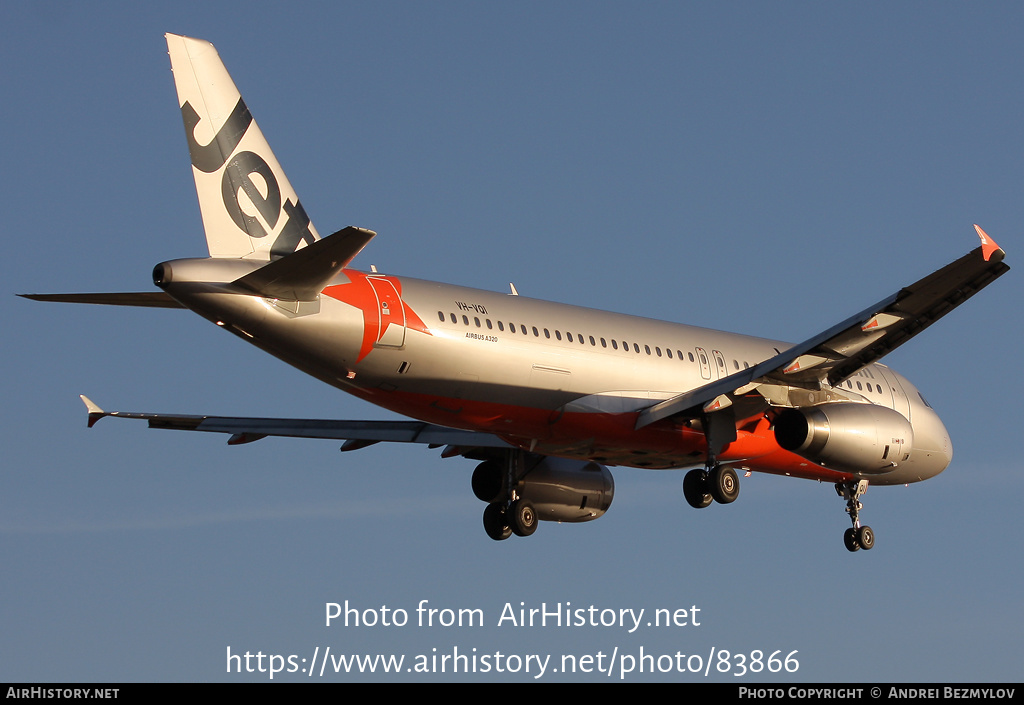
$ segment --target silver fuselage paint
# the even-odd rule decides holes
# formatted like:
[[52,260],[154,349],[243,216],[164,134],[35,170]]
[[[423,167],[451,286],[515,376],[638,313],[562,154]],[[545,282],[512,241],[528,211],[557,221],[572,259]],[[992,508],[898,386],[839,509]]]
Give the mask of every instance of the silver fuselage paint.
[[[351,303],[323,294],[309,302],[281,302],[232,290],[230,283],[263,264],[255,260],[175,260],[158,266],[165,279],[157,283],[182,304],[290,364],[330,384],[397,412],[448,426],[501,433],[531,443],[544,442],[537,418],[553,425],[562,413],[628,414],[770,358],[791,344],[680,324],[403,277],[385,277],[398,288],[408,314],[401,316],[394,306],[373,310],[374,300]],[[910,381],[883,365],[873,364],[837,387],[809,393],[809,403],[844,400],[877,404],[896,410],[912,423],[914,440],[910,457],[887,473],[866,475],[873,484],[900,484],[924,480],[941,472],[952,459],[951,441],[941,421]],[[702,459],[666,454],[659,463],[616,461],[643,467],[681,467],[699,465]],[[368,331],[390,317],[392,325],[366,351]],[[461,411],[461,405],[491,405],[498,410],[486,418]],[[386,278],[378,273],[342,273],[331,286],[350,284],[355,276]],[[563,454],[574,458],[588,454],[573,452],[573,443],[565,443]],[[426,330],[412,326],[408,310],[420,318]]]

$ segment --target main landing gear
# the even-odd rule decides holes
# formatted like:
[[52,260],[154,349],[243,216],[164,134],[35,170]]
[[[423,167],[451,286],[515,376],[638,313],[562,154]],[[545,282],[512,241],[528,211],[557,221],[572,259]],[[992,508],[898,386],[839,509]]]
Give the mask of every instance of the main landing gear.
[[533,505],[515,491],[518,479],[525,474],[525,460],[523,452],[512,451],[505,454],[503,461],[493,460],[485,461],[474,471],[473,482],[474,492],[479,499],[488,502],[483,514],[483,526],[488,536],[495,541],[505,540],[513,534],[523,537],[532,535],[537,529],[538,517]]
[[859,512],[864,507],[859,498],[866,490],[869,484],[867,480],[836,483],[835,487],[838,494],[847,501],[847,512],[850,516],[853,526],[844,532],[844,544],[849,552],[855,552],[861,549],[870,550],[874,546],[875,538],[871,527],[860,525]]
[[701,425],[707,441],[707,454],[704,468],[691,470],[683,478],[683,493],[687,502],[694,508],[705,508],[715,501],[721,504],[729,504],[737,499],[739,492],[739,477],[731,466],[718,464],[717,455],[729,444],[737,439],[735,410],[730,404],[721,409],[705,414],[701,417]]
[[735,501],[739,493],[739,479],[735,470],[728,465],[716,465],[709,468],[691,470],[684,476],[683,485],[683,493],[687,502],[694,508],[705,508],[715,501],[721,504],[727,504]]
[[538,519],[535,511],[531,503],[524,499],[516,499],[508,503],[502,502],[495,502],[488,504],[484,511],[483,518],[483,523],[485,531],[490,538],[497,541],[505,540],[513,534],[523,537],[530,536],[536,531]]

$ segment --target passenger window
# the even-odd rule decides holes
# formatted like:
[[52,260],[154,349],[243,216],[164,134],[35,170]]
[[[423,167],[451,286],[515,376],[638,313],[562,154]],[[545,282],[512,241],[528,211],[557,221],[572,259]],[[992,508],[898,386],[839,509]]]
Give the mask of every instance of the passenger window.
[[640,350],[638,343],[634,343],[633,346],[635,353],[639,354]]
[[482,327],[481,326],[481,322],[479,318],[478,317],[474,317],[475,326],[478,328]]
[[601,344],[603,348],[607,348],[607,344],[606,340],[602,337],[601,339],[600,337]]
[[491,321],[488,317],[488,319],[485,319],[486,325],[488,329],[493,329],[493,326]]
[[504,331],[504,324],[499,319],[498,323],[498,327],[499,331]]
[[659,358],[660,356],[661,358],[662,354],[661,348],[656,346],[655,348],[656,354]]
[[547,328],[543,328],[544,332],[545,338],[550,339],[551,337],[551,335],[548,329]]
[[468,316],[464,315],[462,317],[464,324],[468,326],[469,325],[469,321]]
[[618,345],[616,340],[614,339],[613,338],[611,342],[614,350],[618,350]]
[[532,331],[535,337],[539,337],[539,332],[537,327],[533,325],[532,330]]
[[445,316],[443,312],[439,311],[438,313],[439,317],[439,319],[441,322],[445,322]]
[[666,348],[666,353],[669,359],[673,359],[673,353],[671,349]]
[[589,336],[589,340],[591,345],[594,346],[596,346],[596,342],[594,336]]
[[452,313],[450,315],[451,322],[454,323],[452,324],[457,323],[457,319],[456,314]]
[[556,339],[560,341],[562,340],[562,336],[560,331],[556,329],[555,333]]

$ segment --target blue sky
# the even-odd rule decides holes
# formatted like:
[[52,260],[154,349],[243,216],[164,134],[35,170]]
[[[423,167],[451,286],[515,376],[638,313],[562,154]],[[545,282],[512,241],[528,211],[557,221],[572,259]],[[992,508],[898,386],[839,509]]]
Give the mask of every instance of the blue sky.
[[[1021,250],[1023,10],[1018,4],[618,3],[348,3],[284,6],[271,3],[76,4],[0,3],[2,120],[0,160],[7,249],[0,265],[8,300],[2,310],[5,420],[2,428],[0,681],[266,680],[266,674],[226,674],[226,649],[310,657],[316,647],[339,653],[551,654],[799,651],[796,674],[761,674],[756,681],[1019,681],[1022,653],[1019,493],[1024,491],[1016,435],[1022,287],[1017,269],[885,360],[918,385],[952,431],[956,458],[944,474],[918,486],[869,489],[863,517],[876,531],[876,549],[851,555],[842,547],[845,507],[830,485],[758,475],[745,480],[737,503],[694,512],[681,497],[682,473],[616,469],[616,500],[607,515],[588,525],[542,525],[531,539],[494,543],[485,536],[469,482],[474,463],[419,448],[377,446],[341,456],[336,443],[274,439],[229,449],[221,437],[150,431],[141,423],[106,421],[87,431],[80,392],[107,408],[166,412],[388,419],[390,415],[316,382],[186,312],[46,305],[14,298],[23,292],[148,290],[155,262],[204,254],[205,246],[162,33],[183,33],[213,41],[321,233],[352,224],[380,233],[355,265],[500,291],[512,280],[522,294],[792,341],[802,340],[975,247],[975,221],[1003,246],[1013,267]],[[521,603],[621,609],[701,608],[701,626],[637,629],[497,626],[502,607]],[[347,601],[362,608],[480,608],[484,627],[324,627],[324,604]],[[531,674],[400,675],[416,680],[532,680]],[[703,674],[628,675],[699,683]]]

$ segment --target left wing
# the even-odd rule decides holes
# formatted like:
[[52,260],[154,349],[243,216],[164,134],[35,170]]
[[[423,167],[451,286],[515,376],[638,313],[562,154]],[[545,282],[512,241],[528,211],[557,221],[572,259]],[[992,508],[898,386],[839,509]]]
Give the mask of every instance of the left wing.
[[234,445],[252,442],[268,436],[345,440],[342,451],[354,450],[381,442],[423,443],[433,447],[447,446],[444,456],[463,455],[477,448],[497,448],[508,449],[514,447],[493,434],[463,430],[417,421],[359,421],[233,417],[163,414],[135,412],[105,411],[85,396],[80,395],[88,410],[88,424],[90,428],[104,416],[148,420],[150,428],[226,433],[231,435],[227,443]]
[[919,333],[1010,269],[1003,261],[1005,253],[979,226],[974,225],[983,244],[971,252],[939,270],[825,331],[755,366],[649,407],[640,414],[636,425],[638,429],[675,414],[709,412],[730,405],[733,399],[760,388],[762,395],[775,389],[802,388],[815,390],[828,386],[835,386],[865,366],[878,360]]

